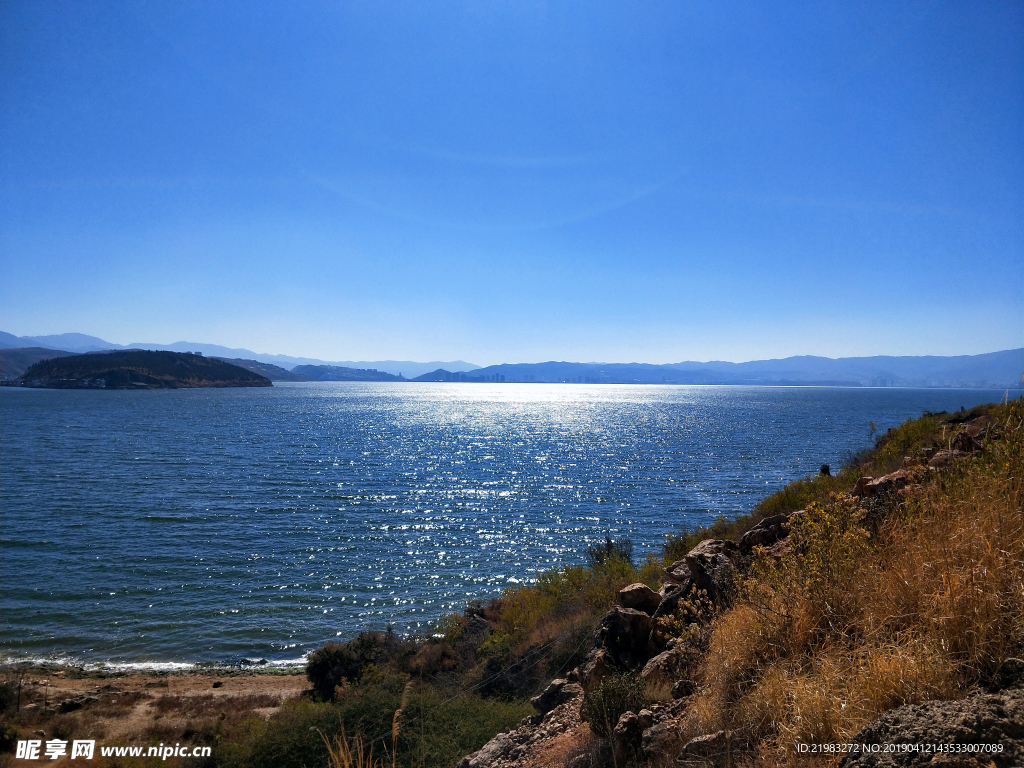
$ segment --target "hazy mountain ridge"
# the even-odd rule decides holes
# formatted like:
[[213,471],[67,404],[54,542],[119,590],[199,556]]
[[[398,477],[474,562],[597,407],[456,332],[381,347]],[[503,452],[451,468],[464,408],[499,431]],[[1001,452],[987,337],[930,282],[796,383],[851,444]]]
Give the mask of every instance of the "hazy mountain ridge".
[[[282,355],[260,355],[249,350],[189,342],[161,345],[132,344],[127,347],[111,344],[97,337],[74,333],[33,337],[17,337],[0,331],[0,349],[40,347],[69,352],[97,351],[101,349],[153,349],[200,353],[246,367],[280,381],[433,381],[578,383],[709,384],[931,387],[1020,388],[1024,370],[1024,348],[973,355],[947,356],[872,356],[840,358],[801,356],[736,363],[723,361],[685,361],[672,364],[571,362],[507,363],[481,367],[459,361],[455,363],[400,361],[333,362]],[[283,371],[275,377],[271,369],[275,367]],[[261,364],[272,367],[261,371]]]
[[1024,348],[977,355],[945,357],[935,356],[902,357],[884,356],[836,359],[812,356],[733,363],[718,361],[704,363],[691,361],[661,365],[634,363],[577,363],[553,361],[530,364],[501,364],[477,369],[467,373],[439,370],[417,377],[416,381],[579,383],[705,384],[859,386],[1003,388],[1019,388],[1024,370]]
[[183,352],[200,352],[205,356],[233,360],[241,359],[274,365],[290,370],[300,365],[331,366],[362,370],[376,370],[395,376],[413,377],[440,368],[456,371],[467,371],[480,367],[464,361],[433,361],[425,362],[394,360],[374,361],[327,361],[320,359],[273,354],[258,353],[244,348],[230,348],[220,345],[183,341],[165,345],[139,342],[123,345],[108,342],[98,337],[77,333],[19,337],[12,334],[0,331],[0,349],[39,347],[76,353],[83,353],[107,350],[138,349]]

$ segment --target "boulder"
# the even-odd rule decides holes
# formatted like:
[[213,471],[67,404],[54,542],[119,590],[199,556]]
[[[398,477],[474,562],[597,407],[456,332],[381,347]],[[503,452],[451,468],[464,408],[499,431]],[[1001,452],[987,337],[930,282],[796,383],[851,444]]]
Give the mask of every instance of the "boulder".
[[531,699],[530,703],[537,709],[540,714],[547,714],[562,704],[582,694],[582,689],[580,685],[570,682],[566,679],[555,679],[539,694]]
[[672,686],[682,675],[685,671],[685,660],[678,648],[672,648],[661,653],[649,660],[641,672],[642,679],[651,686]]
[[737,573],[734,561],[740,555],[737,545],[731,541],[717,540],[704,540],[688,553],[685,560],[695,587],[705,590],[712,601],[718,604],[727,603],[732,592]]
[[490,768],[500,765],[503,760],[517,745],[507,733],[499,733],[484,745],[479,751],[463,758],[458,768]]
[[[864,727],[851,741],[862,744],[903,745],[910,745],[911,752],[863,752],[846,755],[839,768],[916,768],[927,765],[1018,766],[1024,764],[1024,690],[1015,687],[996,694],[981,693],[956,701],[933,701],[896,708]],[[938,755],[912,749],[917,744],[979,745],[1001,745],[1002,752],[980,751]],[[937,761],[941,758],[955,758],[961,762]]]
[[651,645],[651,631],[653,627],[652,617],[641,611],[616,606],[603,617],[596,632],[597,645],[607,650],[616,663],[627,670],[635,669],[653,655]]
[[677,761],[684,759],[693,760],[699,760],[716,767],[731,764],[730,733],[721,729],[716,733],[703,735],[693,739],[686,743]]
[[783,514],[764,518],[751,529],[744,534],[741,540],[740,549],[750,551],[756,546],[770,546],[780,539],[788,535],[788,528],[787,523],[790,515]]
[[689,569],[684,558],[675,562],[663,569],[666,576],[670,583],[682,584],[687,583],[691,580],[691,577]]
[[680,736],[679,722],[673,720],[666,720],[655,724],[643,731],[641,739],[641,750],[644,758],[653,765],[670,764],[683,748],[684,743]]
[[643,612],[649,615],[656,611],[662,599],[659,594],[643,583],[634,583],[619,591],[619,602],[623,607]]
[[79,700],[69,698],[64,700],[58,705],[58,713],[66,713],[80,709],[83,705],[81,701]]
[[877,478],[863,477],[858,480],[851,494],[861,498],[866,498],[882,494],[894,493],[908,485],[911,478],[911,472],[906,469],[900,469],[888,474]]
[[694,694],[696,690],[695,684],[689,678],[684,678],[676,681],[671,690],[671,695],[674,700],[682,700]]
[[612,732],[613,765],[622,766],[634,763],[640,750],[643,730],[639,717],[636,713],[628,711],[622,714]]
[[585,694],[593,691],[601,681],[615,672],[616,666],[610,654],[603,648],[592,652],[578,670],[579,683]]
[[963,452],[972,453],[981,450],[982,446],[979,440],[975,437],[971,435],[969,431],[965,429],[955,436],[951,444],[953,449]]
[[653,615],[654,619],[671,614],[675,611],[679,603],[688,593],[692,584],[688,578],[685,583],[671,583],[662,585],[658,593],[660,599],[659,604]]
[[940,469],[949,465],[955,457],[953,452],[946,450],[938,450],[927,463],[930,468]]

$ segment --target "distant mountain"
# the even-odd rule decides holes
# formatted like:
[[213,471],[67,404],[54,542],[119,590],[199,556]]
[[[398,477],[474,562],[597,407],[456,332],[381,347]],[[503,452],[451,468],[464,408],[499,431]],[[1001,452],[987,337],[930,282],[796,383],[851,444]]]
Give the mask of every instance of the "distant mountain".
[[254,360],[222,358],[214,358],[230,364],[235,365],[263,376],[273,382],[282,381],[310,381],[307,377],[293,372],[279,366]]
[[100,338],[77,333],[69,333],[31,337],[18,337],[8,333],[0,331],[0,349],[24,348],[35,347],[65,351],[74,353],[91,352],[112,349],[123,349],[124,347],[104,341]]
[[978,355],[943,357],[935,356],[899,357],[883,356],[835,359],[809,356],[735,363],[715,361],[705,363],[693,362],[660,365],[642,364],[549,362],[533,364],[503,364],[462,372],[439,369],[417,377],[415,381],[680,384],[718,384],[917,387],[1019,388],[1024,370],[1024,348]]
[[398,376],[412,377],[439,368],[455,371],[467,371],[480,367],[463,361],[433,361],[424,363],[412,361],[327,361],[318,359],[259,353],[246,349],[225,347],[220,345],[182,341],[167,345],[151,343],[133,343],[127,346],[115,344],[96,337],[73,333],[33,337],[20,337],[0,331],[0,349],[36,347],[64,350],[71,352],[87,352],[116,349],[141,349],[183,352],[201,352],[204,356],[232,360],[248,360],[275,365],[289,370],[299,365],[324,365],[360,369],[374,369]]
[[342,361],[331,364],[358,369],[375,369],[395,375],[400,375],[406,378],[411,378],[436,369],[442,368],[458,372],[475,370],[481,367],[461,360],[448,362],[440,361],[433,361],[424,363],[411,361],[384,360],[386,361]]
[[35,363],[26,369],[18,380],[3,383],[19,386],[51,388],[157,389],[223,387],[270,387],[272,383],[261,375],[214,358],[165,351],[120,350],[111,352],[78,354],[56,357]]
[[[711,384],[1003,388],[1018,388],[1024,369],[1024,349],[960,356],[883,356],[836,358],[801,356],[736,363],[720,361],[699,362],[691,361],[670,364],[549,362],[525,364],[502,364],[483,368],[463,361],[418,363],[414,361],[327,361],[283,355],[272,355],[196,342],[179,342],[169,345],[135,343],[126,347],[89,335],[72,333],[22,338],[0,331],[0,349],[43,348],[75,353],[126,348],[194,352],[233,363],[278,381],[297,380],[426,381]],[[289,378],[288,371],[300,378]]]
[[36,347],[27,347],[23,348],[0,348],[0,380],[16,379],[30,366],[43,360],[75,354],[70,352]]
[[291,373],[300,375],[311,381],[405,381],[407,380],[386,372],[372,369],[357,369],[341,366],[325,365],[321,366],[309,365],[302,365],[295,368]]

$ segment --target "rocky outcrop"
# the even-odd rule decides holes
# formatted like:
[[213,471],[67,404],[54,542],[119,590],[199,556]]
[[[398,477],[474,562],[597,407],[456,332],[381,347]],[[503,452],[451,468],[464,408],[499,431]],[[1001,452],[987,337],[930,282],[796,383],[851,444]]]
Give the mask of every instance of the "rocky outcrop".
[[732,764],[731,741],[729,732],[721,730],[715,733],[700,736],[687,742],[680,753],[677,761],[689,761],[699,763],[715,768]]
[[666,719],[655,723],[644,731],[641,738],[641,754],[652,764],[673,764],[676,758],[681,752],[685,744],[681,737],[678,723],[673,719]]
[[559,706],[582,695],[583,689],[579,684],[570,682],[566,679],[555,679],[547,686],[543,692],[531,698],[530,703],[537,709],[540,714],[545,715]]
[[788,535],[788,522],[790,515],[786,514],[780,514],[764,518],[742,536],[740,544],[740,549],[745,552],[749,552],[756,546],[768,547]]
[[680,601],[687,596],[692,585],[692,581],[688,579],[683,583],[672,583],[664,584],[659,590],[658,595],[660,599],[659,604],[653,615],[653,619],[672,614],[676,609]]
[[737,574],[735,562],[739,555],[739,548],[734,542],[721,540],[704,540],[688,553],[684,559],[689,571],[694,587],[705,590],[716,606],[729,603]]
[[570,683],[561,688],[566,693],[575,687],[574,695],[543,716],[524,719],[515,730],[499,734],[486,743],[480,750],[465,757],[459,762],[459,768],[516,768],[521,765],[533,764],[537,753],[553,740],[563,736],[580,727],[579,710],[582,695],[578,688]]
[[864,751],[849,755],[840,763],[840,768],[916,768],[920,766],[957,766],[964,768],[994,765],[998,767],[1024,765],[1024,690],[1017,688],[994,694],[982,693],[957,701],[935,701],[901,707],[888,712],[862,729],[851,741],[857,744],[880,745],[955,745],[971,745],[968,749],[983,750],[985,745],[1001,745],[1001,751],[956,751],[946,755],[912,749],[906,752],[884,752]]
[[602,680],[616,672],[616,665],[614,660],[605,649],[599,648],[591,652],[585,661],[576,671],[579,681],[584,693],[591,693]]
[[661,595],[642,583],[634,583],[619,591],[619,602],[622,607],[643,612],[650,615],[656,611],[662,599]]
[[928,467],[934,469],[941,469],[946,467],[952,462],[955,457],[954,452],[947,450],[939,450],[931,457],[928,463]]
[[597,644],[608,652],[617,665],[627,670],[636,669],[650,658],[654,650],[651,645],[651,632],[653,625],[651,616],[640,611],[616,606],[604,616],[600,623],[596,633]]
[[868,498],[879,495],[894,493],[904,488],[911,482],[912,474],[910,470],[902,468],[891,473],[877,478],[869,477],[861,477],[856,483],[850,495],[861,498]]

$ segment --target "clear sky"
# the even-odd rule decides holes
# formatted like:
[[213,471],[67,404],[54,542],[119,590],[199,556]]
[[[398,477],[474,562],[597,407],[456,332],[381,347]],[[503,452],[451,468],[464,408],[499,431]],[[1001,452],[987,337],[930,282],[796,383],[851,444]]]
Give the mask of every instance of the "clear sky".
[[0,328],[22,336],[77,331],[118,343],[196,341],[326,359],[456,359],[476,362],[742,360],[800,354],[966,354],[1018,347],[1024,343],[1024,2],[413,2],[68,2],[0,1]]

